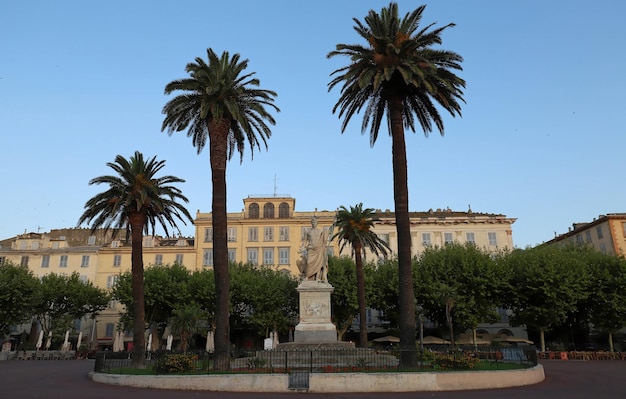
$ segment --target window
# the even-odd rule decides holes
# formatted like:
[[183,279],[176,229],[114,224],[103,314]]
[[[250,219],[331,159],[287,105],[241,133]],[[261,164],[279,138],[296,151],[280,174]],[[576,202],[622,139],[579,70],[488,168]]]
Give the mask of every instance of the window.
[[107,323],[105,329],[105,337],[113,337],[114,333],[114,323]]
[[50,255],[44,255],[42,256],[42,260],[41,267],[43,268],[47,268],[49,267],[50,259]]
[[52,249],[59,249],[59,243],[58,241],[54,241],[53,243],[52,241]]
[[444,242],[445,244],[449,244],[453,243],[453,234],[449,232],[445,232],[444,235]]
[[598,238],[598,239],[602,239],[603,238],[603,234],[602,227],[603,226],[599,225],[596,227]]
[[107,276],[107,286],[106,284],[107,289],[109,289],[115,286],[117,283],[119,279],[119,275],[111,275]]
[[252,203],[249,207],[249,218],[252,219],[259,219],[259,205],[256,203]]
[[175,263],[179,265],[183,265],[183,254],[176,254],[175,261]]
[[279,218],[289,218],[289,205],[286,203],[281,203],[279,206]]
[[227,238],[228,242],[236,242],[236,235],[237,229],[234,227],[228,227],[228,231],[227,234],[228,234]]
[[497,242],[496,233],[494,232],[488,232],[488,238],[489,246],[497,246]]
[[121,260],[122,256],[118,254],[116,255],[114,255],[113,264],[114,267],[120,267],[121,265]]
[[236,249],[230,248],[228,250],[228,258],[229,262],[236,262]]
[[389,245],[389,234],[387,233],[385,234],[379,234],[378,237],[383,241]]
[[203,254],[203,266],[213,266],[213,250],[211,249],[204,249]]
[[281,226],[280,228],[279,226],[279,237],[280,241],[289,241],[289,227],[285,226]]
[[271,203],[266,203],[264,206],[264,218],[269,218],[273,219],[274,217],[274,205]]
[[40,245],[41,244],[37,241],[33,241],[35,242],[32,242],[31,247],[32,250],[38,250]]
[[431,246],[431,237],[430,233],[422,233],[422,240],[423,246]]
[[155,265],[162,265],[163,263],[163,255],[161,254],[156,254],[155,257]]
[[252,241],[254,242],[258,241],[258,228],[256,227],[249,227],[248,232],[248,241]]
[[110,247],[113,248],[118,248],[120,246],[120,242],[119,240],[115,240],[111,242]]
[[585,233],[585,238],[587,243],[590,243],[592,241],[591,236],[591,232],[590,230],[586,230]]
[[258,251],[256,248],[252,249],[252,248],[247,250],[247,262],[253,265],[257,265],[258,263]]
[[180,247],[184,247],[187,246],[187,242],[186,239],[182,239],[182,238],[177,240],[176,246]]
[[4,256],[0,256],[0,265],[3,265],[5,262],[5,258]]
[[88,255],[83,255],[82,258],[81,263],[81,267],[88,267],[89,265],[89,260],[90,256]]
[[581,244],[583,243],[583,239],[581,234],[577,234],[576,237],[576,242],[577,244]]
[[67,266],[68,260],[68,256],[66,255],[62,255],[60,256],[59,267],[62,268],[66,268]]
[[205,228],[204,231],[204,242],[212,242],[213,238],[213,229],[211,228]]
[[273,227],[265,227],[264,230],[264,241],[273,241]]
[[20,265],[23,267],[28,267],[29,259],[29,257],[27,256],[22,256],[21,258]]
[[154,245],[154,241],[152,236],[145,236],[143,240],[143,246],[146,247],[153,247]]
[[88,282],[88,278],[87,275],[80,275],[79,277],[79,281],[84,282],[82,283],[86,283]]
[[21,241],[19,247],[20,250],[26,250],[27,248],[27,242],[25,241]]
[[94,236],[89,236],[88,239],[88,245],[93,246],[91,245],[95,245],[96,241],[96,237]]
[[274,263],[274,249],[272,248],[265,248],[263,251],[263,261],[264,265],[273,265]]
[[475,234],[472,232],[467,232],[466,235],[466,241],[467,243],[476,244],[475,238]]
[[626,235],[626,223],[623,223],[622,225],[623,229],[623,233],[625,237]]
[[309,229],[309,227],[302,227],[301,230],[301,240],[305,240]]
[[289,248],[279,248],[279,264],[282,265],[288,265],[289,263]]
[[600,246],[600,251],[604,254],[606,254],[606,247],[604,243],[601,243]]

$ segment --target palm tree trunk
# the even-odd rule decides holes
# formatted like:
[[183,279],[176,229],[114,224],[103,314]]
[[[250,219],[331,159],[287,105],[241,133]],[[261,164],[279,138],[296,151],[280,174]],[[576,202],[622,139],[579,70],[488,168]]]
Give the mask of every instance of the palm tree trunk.
[[415,313],[416,309],[411,261],[411,242],[409,212],[407,158],[402,113],[402,99],[396,96],[389,99],[389,113],[391,121],[394,192],[395,212],[398,240],[399,293],[399,313],[400,347],[401,353],[400,366],[405,369],[413,369],[417,367],[416,325]]
[[213,255],[216,296],[216,303],[215,320],[216,324],[215,335],[214,371],[228,371],[230,367],[230,336],[229,313],[230,300],[229,295],[229,283],[227,227],[226,188],[227,136],[230,127],[228,121],[209,122],[210,139],[210,160],[212,176],[212,215],[213,237]]
[[133,300],[133,313],[134,317],[133,324],[133,345],[132,366],[139,367],[145,365],[145,352],[146,348],[145,335],[145,315],[144,292],[144,284],[143,251],[142,243],[143,239],[143,230],[145,223],[145,216],[139,214],[135,214],[130,216],[131,234],[131,246],[132,250],[131,255],[131,280]]
[[356,272],[357,282],[358,298],[359,314],[360,318],[359,323],[359,347],[363,348],[367,348],[368,341],[367,328],[366,302],[364,272],[363,271],[362,248],[359,243],[355,243],[354,247],[355,255]]

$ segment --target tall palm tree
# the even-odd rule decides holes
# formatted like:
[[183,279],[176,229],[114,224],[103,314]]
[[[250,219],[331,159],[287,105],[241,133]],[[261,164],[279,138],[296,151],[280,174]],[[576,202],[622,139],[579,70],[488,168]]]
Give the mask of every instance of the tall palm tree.
[[164,230],[166,235],[169,235],[168,226],[176,228],[176,220],[182,221],[186,225],[185,219],[193,222],[191,215],[179,201],[188,202],[187,198],[172,184],[186,181],[172,175],[156,177],[157,173],[165,166],[165,160],[157,161],[156,156],[146,160],[137,150],[129,160],[117,154],[114,163],[106,163],[118,174],[101,176],[92,179],[88,184],[104,184],[110,186],[107,190],[86,201],[84,213],[79,217],[78,226],[84,223],[90,224],[94,232],[97,228],[113,229],[114,236],[119,228],[126,228],[126,239],[130,234],[132,249],[131,261],[133,304],[133,365],[138,366],[145,364],[145,321],[143,256],[142,249],[143,233],[154,235],[157,222]]
[[363,268],[363,259],[365,255],[365,249],[368,248],[376,255],[382,254],[384,257],[390,250],[389,245],[379,237],[372,230],[374,222],[378,220],[375,216],[375,211],[371,208],[362,209],[364,204],[360,203],[355,206],[350,206],[349,211],[345,206],[341,206],[336,215],[332,228],[338,230],[332,235],[331,240],[338,239],[340,243],[340,252],[344,249],[345,245],[349,243],[351,245],[355,260],[357,279],[358,300],[360,321],[359,323],[360,347],[367,348],[366,304],[365,283]]
[[410,234],[406,147],[404,135],[405,126],[415,132],[416,118],[426,136],[431,131],[434,123],[442,135],[444,130],[443,121],[436,107],[437,103],[453,116],[460,115],[463,90],[466,82],[454,74],[454,70],[461,70],[462,57],[454,52],[431,48],[442,43],[441,35],[445,29],[455,25],[451,23],[440,28],[431,29],[434,23],[422,28],[420,24],[425,5],[399,18],[397,4],[392,2],[378,13],[370,9],[364,23],[354,18],[356,32],[368,43],[364,46],[340,44],[336,45],[336,50],[329,53],[327,57],[348,56],[351,64],[334,71],[328,90],[342,84],[340,98],[333,109],[343,121],[342,133],[354,114],[364,110],[362,129],[364,133],[369,126],[371,146],[376,142],[381,124],[385,114],[392,142],[392,156],[395,211],[398,239],[400,335],[400,346],[403,353],[401,361],[404,367],[415,367],[417,363],[415,336],[415,307],[411,265],[411,239]]
[[181,341],[181,350],[185,352],[187,351],[191,337],[198,331],[198,323],[201,318],[202,310],[195,304],[193,303],[189,305],[179,307],[173,311],[173,315],[170,320],[170,325],[172,333],[179,336]]
[[271,132],[266,122],[274,125],[275,121],[268,111],[267,107],[280,111],[273,103],[276,93],[268,90],[258,89],[260,83],[258,79],[252,77],[254,73],[243,73],[248,65],[248,60],[240,60],[240,54],[234,54],[231,58],[228,52],[223,52],[220,58],[210,47],[207,51],[208,63],[198,56],[193,63],[187,64],[186,71],[191,77],[170,82],[165,87],[166,96],[174,92],[183,92],[167,102],[162,111],[166,115],[161,128],[171,134],[186,130],[199,155],[208,140],[212,182],[212,212],[214,269],[216,293],[215,371],[224,371],[230,369],[229,306],[229,274],[228,265],[226,191],[226,164],[236,149],[243,158],[245,141],[249,143],[253,154],[255,147],[260,147],[259,137],[266,147]]

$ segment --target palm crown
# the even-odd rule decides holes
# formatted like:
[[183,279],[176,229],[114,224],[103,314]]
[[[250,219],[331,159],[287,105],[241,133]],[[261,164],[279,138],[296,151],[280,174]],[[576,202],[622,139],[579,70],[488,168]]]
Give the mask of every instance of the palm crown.
[[360,203],[355,206],[350,206],[350,209],[343,206],[337,211],[333,228],[338,230],[332,235],[331,240],[338,239],[340,242],[340,252],[344,249],[345,245],[349,243],[353,248],[353,250],[363,250],[368,247],[373,253],[385,255],[390,251],[388,244],[372,231],[374,222],[378,220],[375,216],[374,210],[370,208],[363,209],[363,204]]
[[162,111],[166,116],[162,124],[162,131],[166,130],[170,134],[188,129],[187,134],[200,154],[211,134],[212,127],[228,129],[227,145],[229,160],[236,149],[242,157],[246,139],[249,143],[253,154],[255,147],[260,147],[261,141],[267,147],[267,139],[272,135],[266,121],[273,125],[275,121],[265,107],[280,111],[273,103],[276,92],[257,88],[260,83],[258,79],[252,77],[254,73],[243,74],[248,65],[248,60],[240,60],[240,54],[234,54],[231,58],[228,52],[223,52],[220,58],[212,49],[207,49],[208,64],[198,56],[193,63],[187,64],[186,71],[191,77],[172,81],[165,86],[165,95],[179,90],[184,93],[177,96],[168,101]]
[[452,70],[461,70],[462,57],[454,52],[434,49],[430,46],[441,44],[441,35],[444,30],[455,25],[453,23],[428,31],[434,24],[419,28],[425,5],[399,19],[397,4],[391,2],[388,8],[383,8],[380,14],[372,10],[366,15],[364,23],[355,18],[355,31],[368,42],[368,46],[339,44],[328,54],[328,58],[340,55],[351,57],[350,64],[333,72],[334,78],[329,84],[329,90],[343,83],[340,99],[332,110],[343,117],[342,132],[346,128],[351,117],[365,108],[362,130],[370,126],[370,141],[372,145],[376,141],[381,122],[387,110],[389,99],[400,97],[404,100],[402,112],[405,126],[415,132],[415,117],[426,135],[431,131],[433,121],[442,134],[444,129],[442,120],[434,104],[436,102],[453,115],[459,114],[465,81],[454,74]]
[[85,205],[85,210],[79,220],[78,225],[87,222],[94,228],[105,228],[103,229],[128,227],[132,216],[139,215],[145,216],[144,230],[148,234],[150,226],[153,234],[157,223],[161,225],[168,236],[168,226],[176,226],[176,219],[186,224],[183,216],[192,221],[191,216],[184,206],[176,201],[181,200],[186,203],[188,199],[182,194],[180,190],[170,184],[184,182],[184,180],[174,176],[154,177],[165,166],[165,160],[157,161],[155,156],[145,162],[142,154],[138,151],[128,160],[120,155],[116,156],[114,163],[106,163],[119,175],[115,176],[109,175],[93,178],[88,184],[108,184],[109,188],[105,191],[96,195],[87,201]]

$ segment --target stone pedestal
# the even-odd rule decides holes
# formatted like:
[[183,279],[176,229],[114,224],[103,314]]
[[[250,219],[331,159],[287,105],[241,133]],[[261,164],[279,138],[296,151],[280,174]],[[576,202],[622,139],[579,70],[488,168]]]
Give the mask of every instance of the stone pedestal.
[[297,288],[299,295],[299,311],[300,317],[298,325],[295,326],[294,343],[332,343],[337,342],[337,333],[335,325],[331,321],[331,306],[330,295],[334,288],[328,282],[304,280]]

